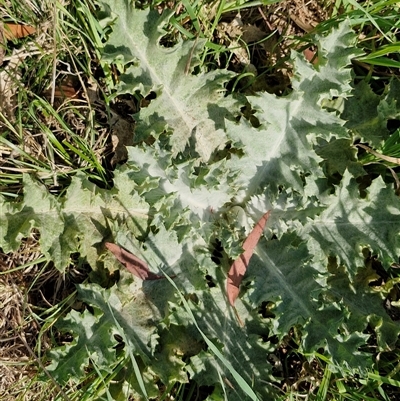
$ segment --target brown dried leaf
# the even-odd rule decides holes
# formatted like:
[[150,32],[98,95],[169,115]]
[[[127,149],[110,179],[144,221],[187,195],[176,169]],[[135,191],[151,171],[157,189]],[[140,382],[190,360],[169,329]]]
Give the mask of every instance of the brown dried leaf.
[[[60,81],[62,82],[57,83],[54,92],[54,107],[59,107],[64,101],[68,100],[79,99],[80,97],[80,91],[81,85],[79,79],[73,76],[68,76]],[[52,86],[46,90],[41,94],[50,102],[52,95]]]
[[305,56],[306,60],[315,65],[318,64],[318,60],[317,53],[315,50],[307,49],[306,48],[303,52],[304,56]]
[[114,255],[120,263],[124,265],[132,274],[139,278],[143,280],[153,280],[165,278],[150,271],[147,263],[143,261],[128,251],[121,247],[117,245],[112,243],[106,242],[105,245]]
[[[31,48],[14,49],[6,67],[0,73],[0,110],[6,117],[8,121],[15,122],[14,110],[16,106],[16,92],[21,89],[21,77],[18,71],[18,67],[26,57],[30,56],[30,52],[37,50],[36,43],[32,46],[36,49]],[[4,24],[0,21],[0,65],[2,65],[4,57],[5,45],[7,40],[20,38],[28,35],[36,31],[32,26],[8,23]]]
[[239,287],[242,280],[247,269],[250,260],[262,234],[271,211],[267,211],[260,219],[246,239],[243,245],[244,252],[235,260],[230,269],[228,274],[227,287],[227,292],[229,303],[233,306],[236,299],[237,299],[239,292]]
[[6,40],[10,40],[22,38],[32,34],[36,32],[36,30],[34,27],[27,25],[17,24],[11,23],[7,23],[5,24],[4,25],[4,36]]

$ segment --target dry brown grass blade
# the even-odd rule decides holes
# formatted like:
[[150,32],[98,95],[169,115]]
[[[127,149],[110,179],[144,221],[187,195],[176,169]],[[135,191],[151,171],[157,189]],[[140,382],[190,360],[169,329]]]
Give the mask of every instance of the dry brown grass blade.
[[380,159],[396,164],[400,165],[400,158],[397,158],[384,155],[375,151],[371,148],[365,145],[361,144],[359,144],[355,145],[364,149],[369,153]]
[[24,333],[21,334],[18,329],[0,310],[0,314],[1,318],[5,320],[10,326],[14,326],[14,329],[17,335],[26,348],[26,349],[31,356],[36,362],[41,369],[48,377],[64,400],[67,401],[71,401],[71,400],[68,396],[63,390],[60,386],[50,374],[40,360],[26,341]]

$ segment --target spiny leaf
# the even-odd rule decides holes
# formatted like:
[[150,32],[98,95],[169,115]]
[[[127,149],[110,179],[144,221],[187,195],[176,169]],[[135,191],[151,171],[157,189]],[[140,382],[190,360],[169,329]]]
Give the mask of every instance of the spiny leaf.
[[[347,312],[339,300],[324,303],[322,308],[319,304],[319,298],[324,288],[320,280],[316,280],[318,272],[313,268],[310,255],[305,244],[297,245],[298,237],[293,234],[286,234],[279,240],[268,241],[264,246],[260,245],[257,249],[257,258],[253,258],[248,270],[249,281],[254,276],[248,294],[244,296],[255,306],[263,303],[272,303],[271,311],[276,317],[270,321],[271,332],[281,338],[287,334],[291,328],[296,327],[303,333],[302,340],[303,350],[310,353],[316,351],[320,348],[327,348],[332,359],[339,366],[344,366],[355,371],[364,370],[371,364],[370,355],[358,352],[357,348],[364,344],[368,336],[359,331],[354,331],[349,337],[345,331]],[[365,316],[359,321],[364,323],[364,330],[367,324]],[[335,287],[331,291],[335,294]]]
[[327,201],[326,209],[320,214],[299,229],[299,234],[308,245],[313,255],[315,266],[321,266],[322,271],[326,269],[329,256],[337,256],[340,263],[344,265],[350,277],[355,275],[359,267],[364,264],[363,248],[370,248],[373,254],[377,254],[380,261],[387,267],[397,262],[400,251],[400,241],[398,227],[400,227],[400,201],[392,189],[386,185],[380,177],[376,178],[368,189],[364,198],[360,198],[360,191],[354,177],[346,170],[341,183]]
[[[19,203],[1,202],[1,246],[7,250],[17,249],[21,239],[34,228],[40,231],[42,252],[63,271],[72,252],[79,252],[95,270],[110,261],[109,255],[104,255],[104,241],[111,238],[131,252],[142,255],[152,268],[168,268],[177,275],[176,286],[185,294],[198,326],[222,358],[213,358],[208,349],[192,355],[189,370],[198,381],[217,386],[221,378],[240,371],[244,380],[263,400],[272,398],[265,381],[273,381],[267,355],[274,352],[275,344],[264,340],[274,334],[282,340],[292,328],[299,334],[301,350],[311,353],[324,348],[337,366],[345,365],[354,370],[371,366],[370,356],[358,350],[370,337],[364,330],[374,328],[380,349],[390,348],[400,325],[386,317],[381,301],[383,293],[373,294],[362,275],[364,264],[362,249],[369,248],[387,268],[399,255],[399,201],[393,194],[392,188],[378,177],[361,197],[355,175],[362,175],[352,147],[353,138],[339,108],[332,108],[334,96],[343,101],[352,94],[350,64],[354,51],[354,36],[347,24],[343,24],[330,35],[318,38],[319,66],[315,67],[298,55],[294,56],[295,74],[292,93],[284,97],[261,94],[247,98],[261,124],[257,129],[243,119],[231,118],[238,109],[235,99],[223,94],[223,86],[231,74],[224,72],[183,74],[191,53],[194,67],[200,49],[192,43],[179,42],[172,48],[163,48],[160,42],[168,14],[133,9],[130,2],[114,1],[101,3],[113,30],[105,47],[104,60],[119,64],[121,71],[119,93],[138,91],[143,97],[153,91],[156,98],[137,115],[139,140],[152,134],[156,139],[129,149],[127,165],[116,169],[113,190],[99,189],[82,175],[74,177],[66,195],[57,200],[32,179],[27,178],[24,199]],[[184,362],[177,354],[170,361],[176,365],[167,371],[163,362],[171,354],[159,337],[172,324],[178,333],[193,329],[193,321],[167,280],[145,280],[139,284],[122,268],[120,281],[106,290],[95,284],[77,286],[80,299],[92,307],[94,312],[72,313],[64,329],[75,332],[74,342],[55,355],[52,371],[61,381],[68,378],[68,365],[75,381],[82,380],[92,358],[99,367],[108,358],[115,363],[115,333],[128,339],[122,352],[123,364],[133,355],[145,378],[145,389],[150,398],[156,392],[155,380],[182,379],[176,372]],[[270,209],[274,209],[265,234],[272,240],[261,239],[247,269],[249,284],[234,304],[245,323],[241,328],[226,298],[224,269],[212,261],[211,239],[233,237],[237,240],[224,242],[227,255],[237,254],[246,232]],[[396,90],[388,90],[388,97],[380,100],[378,107],[396,112]],[[140,393],[131,367],[120,386]],[[346,145],[347,155],[335,169],[330,169],[338,152],[337,140]],[[272,305],[273,317],[264,320],[259,313],[265,302]],[[330,174],[344,174],[339,186],[332,187]],[[242,220],[228,212],[236,204],[243,210]],[[351,107],[346,110],[346,120],[354,122]],[[317,152],[326,144],[332,145],[325,154]],[[332,257],[338,262],[336,267],[329,266]],[[210,375],[203,379],[204,365]],[[231,144],[219,152],[228,139]],[[208,356],[210,363],[201,365]],[[362,308],[356,303],[362,298]]]
[[129,231],[139,236],[146,231],[149,207],[143,199],[133,192],[132,181],[127,186],[123,176],[116,178],[116,188],[111,191],[100,189],[81,174],[77,174],[73,179],[64,197],[59,201],[43,186],[27,175],[24,176],[24,197],[21,203],[12,203],[6,202],[5,207],[0,204],[2,227],[0,245],[7,252],[18,249],[22,238],[28,236],[32,229],[36,227],[40,232],[40,239],[41,251],[51,260],[60,271],[64,271],[69,264],[71,253],[79,252],[82,257],[86,257],[92,267],[96,268],[101,250],[94,245],[101,243],[107,234],[112,221],[117,222],[123,227],[129,227]]
[[[81,314],[75,311],[66,319],[59,323],[60,330],[75,334],[75,340],[67,346],[58,349],[52,352],[53,362],[49,369],[53,375],[60,383],[64,383],[70,378],[74,380],[82,376],[89,363],[89,358],[94,358],[98,367],[107,371],[112,371],[118,363],[116,345],[122,345],[122,352],[127,361],[125,365],[133,366],[129,360],[132,356],[137,357],[137,361],[143,368],[142,374],[149,397],[156,397],[158,390],[154,383],[154,377],[157,373],[150,369],[150,360],[154,354],[157,343],[156,326],[161,317],[147,297],[139,283],[135,283],[129,273],[121,273],[122,278],[119,284],[109,289],[104,289],[97,285],[91,284],[83,284],[78,286],[78,292],[81,300],[92,306],[93,314],[85,311]],[[142,392],[133,369],[129,369],[124,379],[126,385],[134,385],[135,394],[138,399]],[[130,339],[124,344],[117,344],[117,336]],[[156,285],[164,281],[150,281]]]
[[261,93],[247,98],[261,125],[256,129],[242,119],[238,124],[227,121],[228,135],[234,147],[240,149],[245,154],[241,157],[232,156],[228,162],[228,167],[239,174],[235,182],[243,187],[237,192],[236,199],[238,203],[249,200],[250,196],[268,193],[265,197],[266,203],[273,202],[279,192],[278,187],[290,188],[302,193],[304,175],[311,174],[315,180],[326,176],[320,166],[322,160],[314,150],[318,138],[328,139],[348,138],[348,131],[344,128],[345,121],[336,114],[327,111],[323,103],[334,96],[345,98],[351,94],[351,73],[347,66],[358,52],[354,47],[355,37],[348,24],[343,24],[328,37],[317,37],[317,44],[321,54],[326,58],[317,69],[305,60],[302,55],[294,54],[295,76],[293,82],[294,89],[288,96],[280,97],[266,93]]
[[138,10],[133,8],[133,3],[121,0],[113,0],[102,3],[108,19],[114,15],[118,16],[111,26],[113,30],[104,49],[103,60],[114,63],[116,59],[127,69],[120,77],[119,93],[133,93],[137,91],[145,97],[151,92],[156,96],[147,107],[142,109],[137,116],[136,138],[140,139],[152,135],[157,136],[165,130],[171,132],[170,142],[173,157],[184,151],[190,140],[193,145],[193,149],[203,161],[208,161],[214,151],[223,147],[226,141],[224,118],[232,112],[227,109],[233,109],[235,102],[233,98],[224,97],[224,85],[234,74],[228,71],[217,70],[206,74],[201,72],[196,75],[186,74],[188,65],[190,65],[189,72],[193,72],[193,67],[199,64],[198,55],[204,44],[205,40],[189,41],[179,41],[172,47],[163,47],[160,42],[165,33],[163,29],[173,12],[164,12],[160,15],[156,10]]
[[382,96],[375,94],[369,85],[364,81],[359,82],[355,87],[353,97],[347,100],[341,117],[347,121],[346,126],[353,132],[355,137],[360,138],[362,142],[368,142],[372,148],[380,148],[381,144],[389,135],[387,124],[388,119],[398,119],[400,116],[400,105],[399,101],[400,83],[398,79],[393,79]]
[[319,138],[317,141],[317,145],[315,148],[317,154],[324,159],[323,165],[325,172],[328,177],[332,177],[338,173],[341,175],[345,174],[346,169],[356,177],[365,175],[366,173],[362,166],[357,159],[357,148],[352,145],[352,139],[338,139],[334,138],[329,141]]
[[52,363],[46,368],[60,384],[64,384],[69,380],[76,382],[83,376],[85,369],[90,364],[90,358],[93,358],[99,368],[111,372],[116,360],[115,350],[113,348],[118,344],[114,337],[115,330],[111,321],[108,321],[85,311],[81,314],[72,310],[67,317],[58,323],[58,329],[63,332],[74,333],[74,341],[64,346],[51,351]]
[[5,207],[1,206],[3,235],[0,239],[0,245],[6,252],[15,251],[19,246],[23,237],[27,237],[33,228],[40,228],[41,235],[40,240],[41,250],[48,258],[53,260],[62,265],[66,266],[69,256],[68,249],[63,242],[62,235],[65,229],[63,218],[62,207],[55,197],[50,195],[47,190],[28,175],[24,175],[24,197],[23,202],[19,203],[9,204]]

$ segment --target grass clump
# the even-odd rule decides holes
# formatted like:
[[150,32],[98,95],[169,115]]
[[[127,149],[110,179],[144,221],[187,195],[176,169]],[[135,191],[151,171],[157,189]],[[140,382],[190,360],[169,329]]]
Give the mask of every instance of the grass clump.
[[21,188],[22,173],[33,173],[57,193],[68,184],[69,177],[79,171],[84,171],[96,181],[106,185],[110,175],[106,171],[106,158],[110,148],[107,138],[107,124],[102,124],[99,115],[106,112],[105,101],[97,84],[96,69],[98,69],[98,51],[93,40],[99,41],[91,12],[95,5],[89,3],[75,2],[69,5],[70,12],[59,2],[52,4],[24,4],[22,8],[13,3],[0,9],[4,17],[5,28],[10,23],[31,27],[35,33],[22,38],[14,38],[6,41],[2,73],[2,78],[4,95],[0,118],[1,130],[1,142],[3,157],[0,185],[1,190],[5,195],[16,196]]

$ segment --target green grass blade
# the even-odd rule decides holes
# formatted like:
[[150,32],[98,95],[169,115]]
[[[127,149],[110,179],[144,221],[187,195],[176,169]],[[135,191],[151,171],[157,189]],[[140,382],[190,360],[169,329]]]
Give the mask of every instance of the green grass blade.
[[90,353],[86,346],[86,349],[92,364],[98,376],[99,381],[100,380],[104,387],[107,395],[107,400],[109,401],[113,401],[113,398],[110,392],[102,374],[97,366],[97,365],[93,359],[94,358],[90,358]]
[[384,377],[380,375],[375,373],[369,372],[368,374],[368,378],[379,382],[400,388],[400,381],[386,377]]
[[365,57],[363,58],[365,59],[370,58],[368,59],[380,57],[391,53],[400,53],[400,43],[394,43],[387,45],[383,46],[377,50],[369,54]]
[[260,401],[257,396],[248,384],[242,377],[234,368],[230,362],[226,359],[214,344],[205,334],[199,327],[187,301],[173,280],[161,269],[165,276],[177,291],[184,307],[190,318],[197,329],[210,349],[214,354],[223,364],[230,372],[238,384],[241,389],[249,396],[251,400],[256,401]]
[[374,27],[390,42],[392,42],[392,41],[382,30],[379,25],[371,14],[367,11],[358,3],[354,0],[347,0],[349,4],[350,4],[355,8],[365,14],[365,15]]
[[379,57],[375,58],[363,58],[357,59],[360,61],[369,64],[374,65],[387,67],[400,68],[400,62],[386,57]]
[[201,36],[202,32],[198,21],[198,18],[194,9],[188,0],[182,0],[182,4],[183,4],[190,18],[194,28],[195,28],[199,35],[200,34]]
[[326,400],[327,394],[329,389],[332,372],[329,368],[329,365],[326,365],[323,378],[321,383],[315,400],[318,401],[322,401]]
[[112,315],[116,326],[119,330],[119,333],[123,339],[123,341],[128,345],[128,350],[129,354],[135,374],[136,377],[140,388],[145,399],[148,400],[149,398],[146,389],[145,384],[135,357],[132,352],[133,347],[131,343],[129,338],[125,336],[125,333],[123,329],[114,315],[112,309],[110,305],[107,306],[109,306],[109,310],[111,314]]

